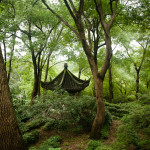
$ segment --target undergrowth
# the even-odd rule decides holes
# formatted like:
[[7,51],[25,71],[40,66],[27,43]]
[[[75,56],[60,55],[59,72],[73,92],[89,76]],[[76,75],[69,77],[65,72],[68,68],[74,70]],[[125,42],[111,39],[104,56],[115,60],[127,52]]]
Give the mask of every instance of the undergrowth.
[[[39,129],[45,132],[53,130],[69,131],[75,134],[80,134],[84,132],[84,131],[89,132],[92,126],[93,121],[96,114],[96,98],[89,96],[82,96],[79,98],[71,97],[65,94],[57,93],[52,93],[52,96],[46,96],[42,98],[35,99],[35,104],[31,107],[27,104],[20,104],[19,102],[15,102],[14,105],[16,111],[16,115],[18,119],[20,129],[23,134],[23,137],[26,143],[29,145],[33,144],[38,141],[39,135],[39,131],[34,129]],[[132,101],[128,103],[116,104],[111,104],[105,101],[105,106],[106,110],[105,115],[105,121],[100,133],[101,135],[101,139],[107,139],[112,122],[113,119],[117,119],[122,120],[122,124],[118,129],[116,142],[113,146],[113,149],[117,150],[126,149],[130,149],[134,148],[142,150],[146,150],[150,149],[150,142],[149,138],[150,134],[150,114],[149,97],[144,95],[143,97],[141,96],[138,101]],[[99,145],[97,149],[102,150],[109,149],[111,150],[111,148],[107,146],[101,146]],[[48,145],[46,143],[50,143],[51,140],[48,140],[44,145]],[[95,144],[89,144],[87,148],[89,147]],[[95,141],[90,143],[96,143]],[[55,146],[51,148],[56,148]]]

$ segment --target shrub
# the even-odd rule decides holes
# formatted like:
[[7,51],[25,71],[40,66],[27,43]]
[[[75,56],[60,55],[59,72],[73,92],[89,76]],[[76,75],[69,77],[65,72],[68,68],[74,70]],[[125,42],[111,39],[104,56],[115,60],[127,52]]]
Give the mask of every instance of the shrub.
[[55,129],[55,128],[57,124],[55,119],[49,119],[47,123],[46,121],[46,123],[43,127],[43,131],[44,129],[46,131]]
[[83,127],[80,125],[75,126],[77,127],[71,127],[70,130],[72,132],[75,134],[78,134],[82,132],[83,131]]
[[149,150],[150,148],[150,140],[148,136],[145,140],[145,138],[141,139],[140,138],[140,142],[138,144],[141,149],[142,150]]
[[100,133],[101,135],[101,137],[105,139],[106,138],[108,138],[108,134],[110,127],[112,124],[112,118],[111,114],[108,110],[107,108],[105,111],[105,120],[102,128]]
[[130,146],[134,146],[137,147],[138,143],[138,137],[136,132],[133,127],[131,123],[127,123],[129,124],[122,125],[118,128],[117,135],[117,141],[114,146],[114,149],[119,150],[125,149],[125,150],[129,149]]
[[61,120],[63,119],[58,120],[54,119],[49,119],[47,123],[43,126],[43,130],[47,131],[50,130],[48,131],[55,129],[64,130],[68,129],[66,128],[69,127],[70,123],[66,120],[65,119]]
[[127,101],[130,102],[136,100],[136,96],[134,95],[128,95],[127,97]]
[[23,136],[23,138],[26,144],[29,145],[34,144],[39,138],[39,131],[37,130],[35,130],[29,133],[25,133]]
[[100,147],[102,146],[100,141],[95,140],[91,140],[88,144],[86,150],[96,150]]
[[125,103],[133,101],[136,99],[135,95],[130,95],[126,96],[128,95],[122,95],[124,96],[119,96],[115,98],[114,98],[112,102],[116,104],[119,103]]
[[127,97],[128,96],[119,96],[115,98],[111,101],[116,104],[119,103],[124,103],[128,102]]
[[130,117],[132,121],[134,126],[138,129],[141,130],[150,136],[150,106],[144,106],[144,107],[137,109],[139,110],[134,110],[134,114],[133,112]]
[[43,119],[36,119],[38,120],[33,120],[29,122],[29,123],[25,125],[26,131],[29,131],[33,129],[37,128],[41,126],[45,123],[45,120]]
[[58,119],[58,124],[56,128],[57,129],[63,130],[67,130],[67,129],[70,125],[70,123],[65,119],[62,120],[61,118],[59,121]]
[[118,119],[124,116],[124,115],[129,114],[129,111],[128,110],[123,108],[122,106],[118,104],[114,104],[106,102],[105,101],[105,105],[106,107],[109,111],[114,119]]
[[67,97],[64,99],[63,100],[64,105],[65,109],[64,110],[69,121],[73,123],[73,124],[80,125],[86,130],[90,130],[94,119],[96,114],[96,101],[94,97],[87,96],[83,96],[77,99],[72,99],[74,98],[70,99],[71,98]]
[[50,148],[47,150],[61,150],[61,148]]
[[61,144],[62,138],[60,136],[56,135],[57,136],[53,136],[48,139],[41,145],[40,146],[38,149],[39,150],[48,150],[54,148],[59,148],[60,146],[60,142]]
[[144,95],[138,95],[139,97],[139,99],[138,99],[140,103],[145,105],[146,104],[150,104],[150,95],[142,94]]

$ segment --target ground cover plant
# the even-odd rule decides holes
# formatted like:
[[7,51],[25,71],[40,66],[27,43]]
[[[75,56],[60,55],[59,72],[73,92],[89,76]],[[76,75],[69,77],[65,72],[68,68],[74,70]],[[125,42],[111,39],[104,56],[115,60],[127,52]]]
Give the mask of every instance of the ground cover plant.
[[[63,148],[63,139],[65,142],[65,136],[61,133],[68,133],[68,132],[74,136],[78,136],[85,133],[89,133],[96,111],[96,107],[95,98],[91,96],[82,96],[79,98],[72,97],[66,94],[63,95],[58,92],[54,92],[52,96],[45,96],[49,98],[46,98],[43,103],[43,98],[35,100],[35,104],[32,108],[27,104],[21,105],[23,112],[19,111],[20,109],[20,104],[14,102],[15,107],[17,116],[23,136],[24,140],[31,150],[49,149],[50,148],[61,149],[61,145]],[[140,149],[144,148],[147,150],[149,147],[149,106],[147,106],[147,103],[141,103],[141,97],[138,101],[130,102],[119,104],[113,104],[105,102],[106,111],[105,116],[105,121],[101,131],[101,139],[97,141],[91,140],[89,139],[82,148],[89,150],[101,150],[110,149],[110,150],[133,149],[131,148]],[[109,140],[110,134],[114,134],[116,140],[109,146],[105,145],[105,141]],[[115,128],[116,136],[115,133],[110,133],[113,125],[112,125],[115,120],[120,121],[120,125]],[[43,133],[46,134],[46,138],[41,142],[40,141],[41,136]],[[23,119],[27,116],[28,119]],[[60,136],[54,136],[58,134]],[[35,143],[39,143],[38,145]],[[66,144],[66,146],[70,144]]]

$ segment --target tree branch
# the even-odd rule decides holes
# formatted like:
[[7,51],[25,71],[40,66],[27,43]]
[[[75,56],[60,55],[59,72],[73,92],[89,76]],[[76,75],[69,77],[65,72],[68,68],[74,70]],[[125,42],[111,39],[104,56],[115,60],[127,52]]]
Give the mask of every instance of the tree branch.
[[99,48],[103,46],[107,44],[105,43],[102,44],[97,47]]
[[100,0],[98,4],[96,0],[94,0],[95,6],[96,6],[96,10],[99,16],[101,23],[104,28],[104,30],[107,24],[106,23],[103,15],[102,4],[101,0]]
[[83,14],[84,1],[85,0],[80,0],[80,4],[78,12],[79,14]]
[[[76,23],[76,18],[71,9],[67,1],[68,0],[64,0],[64,2],[70,14]],[[73,4],[73,3],[72,2],[72,4]]]
[[89,24],[88,29],[88,40],[90,48],[91,50],[92,48],[92,44],[91,33],[92,25],[88,18],[86,17],[84,13],[83,12],[83,16],[88,23]]
[[114,7],[111,20],[108,26],[110,29],[114,21],[115,17],[115,15],[117,7],[118,0],[115,0],[115,7]]
[[73,2],[71,1],[73,0],[69,0],[70,3],[73,11],[76,15],[77,13],[76,7],[75,9]]
[[50,11],[61,21],[74,32],[79,39],[80,39],[80,35],[79,34],[72,26],[67,23],[69,22],[67,22],[55,12],[49,7],[45,1],[46,0],[42,0],[43,4],[46,6],[49,11]]

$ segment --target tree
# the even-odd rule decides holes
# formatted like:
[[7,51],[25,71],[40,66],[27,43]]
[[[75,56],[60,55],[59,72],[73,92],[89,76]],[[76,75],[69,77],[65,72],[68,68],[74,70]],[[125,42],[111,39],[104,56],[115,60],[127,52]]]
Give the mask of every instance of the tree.
[[[82,46],[88,60],[94,80],[97,105],[97,113],[93,123],[91,132],[90,136],[93,138],[99,138],[100,136],[100,130],[103,124],[105,115],[105,107],[103,97],[103,83],[106,72],[109,67],[111,57],[112,53],[111,42],[110,30],[114,21],[117,7],[118,0],[116,0],[114,5],[113,6],[113,1],[110,1],[110,4],[106,3],[109,8],[111,8],[112,13],[110,14],[111,13],[104,14],[104,5],[102,1],[102,0],[98,2],[95,0],[91,2],[86,2],[83,0],[81,0],[75,4],[72,0],[66,1],[68,0],[64,0],[64,3],[71,17],[75,24],[75,27],[70,24],[66,21],[58,14],[47,4],[45,0],[42,0],[43,3],[47,8],[49,10],[68,27],[71,29],[78,38],[82,44]],[[102,67],[100,72],[98,71],[97,58],[97,54],[99,47],[101,47],[102,46],[106,44],[106,56]],[[103,44],[99,45],[100,40],[99,31],[99,25],[101,24],[104,33],[104,37],[105,41]],[[88,18],[89,12],[87,11],[92,5],[92,11],[96,10],[99,16],[90,14]],[[91,34],[93,33],[94,41],[92,45],[92,39]],[[87,7],[85,11],[85,3]],[[77,3],[78,5],[78,10],[77,7]],[[96,18],[96,23],[95,20],[95,16]],[[107,18],[108,16],[109,20]]]
[[0,138],[1,136],[0,145],[0,149],[3,150],[9,150],[7,149],[16,150],[26,150],[28,149],[25,145],[20,132],[19,129],[17,121],[13,107],[13,105],[11,99],[8,83],[6,71],[4,63],[2,54],[1,47],[0,48]]
[[[19,129],[13,106],[11,99],[9,87],[7,77],[6,70],[6,66],[5,66],[2,54],[1,45],[0,46],[0,138],[0,149],[3,150],[9,150],[7,149],[16,150],[26,150],[28,149],[24,142]],[[8,5],[0,1],[0,6],[4,6],[2,7],[4,8]]]
[[[11,2],[7,3],[7,7],[2,11],[1,16],[1,28],[0,32],[3,34],[1,34],[1,38],[4,48],[4,62],[6,67],[7,73],[8,83],[10,80],[12,68],[12,63],[15,47],[16,41],[16,37],[15,34],[16,36],[15,20],[14,22],[15,16],[15,12],[14,3],[13,1],[9,1]],[[8,48],[10,51],[10,53],[7,52]]]
[[[17,36],[19,38],[23,41],[24,45],[25,48],[30,51],[31,56],[33,65],[34,73],[34,79],[33,88],[31,96],[31,105],[35,104],[34,103],[34,100],[37,95],[40,96],[40,85],[42,73],[42,70],[46,61],[45,57],[46,51],[49,47],[50,40],[50,36],[55,27],[59,26],[60,21],[56,20],[56,18],[47,15],[47,10],[43,10],[39,9],[39,3],[38,5],[36,0],[36,2],[30,1],[24,2],[26,1],[20,1],[15,5],[16,9],[16,20],[17,20],[16,24],[17,28],[21,33],[21,37]],[[20,7],[22,7],[21,13],[20,11]]]

